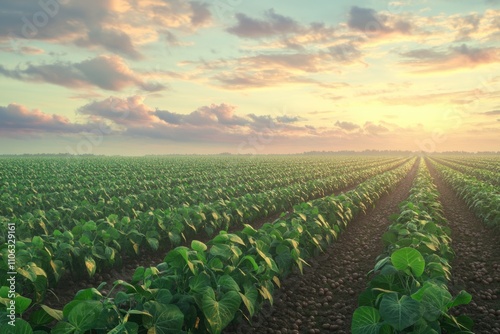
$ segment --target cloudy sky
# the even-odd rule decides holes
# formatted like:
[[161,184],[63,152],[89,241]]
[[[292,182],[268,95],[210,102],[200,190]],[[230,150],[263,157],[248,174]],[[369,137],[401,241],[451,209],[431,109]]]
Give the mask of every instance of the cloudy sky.
[[0,8],[0,153],[80,153],[135,155],[177,153],[293,153],[316,150],[396,149],[434,151],[461,150],[474,151],[489,150],[500,151],[500,0],[458,1],[445,0],[369,1],[326,1],[203,0],[195,1],[169,0],[1,0]]

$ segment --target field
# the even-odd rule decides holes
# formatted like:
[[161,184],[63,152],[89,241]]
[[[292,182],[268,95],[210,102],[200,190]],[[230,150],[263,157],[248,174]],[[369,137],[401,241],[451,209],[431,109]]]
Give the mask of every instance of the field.
[[379,155],[301,155],[293,156],[186,156],[130,158],[120,157],[0,157],[0,258],[0,333],[397,333],[500,333],[500,156],[492,155],[383,156]]

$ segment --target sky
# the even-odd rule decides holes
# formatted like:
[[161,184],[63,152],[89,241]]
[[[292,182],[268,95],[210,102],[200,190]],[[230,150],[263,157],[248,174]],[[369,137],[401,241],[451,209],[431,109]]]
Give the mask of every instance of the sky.
[[310,151],[372,150],[451,151],[500,151],[500,0],[458,1],[445,0],[361,1],[317,1],[209,0],[190,1],[172,0],[0,0],[0,154],[47,153],[126,155],[164,154],[213,154],[225,152],[236,154],[283,154]]

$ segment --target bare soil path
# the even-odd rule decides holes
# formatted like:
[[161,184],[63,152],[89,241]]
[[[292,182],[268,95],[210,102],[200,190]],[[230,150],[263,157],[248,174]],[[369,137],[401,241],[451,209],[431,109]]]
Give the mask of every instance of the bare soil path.
[[461,290],[465,290],[473,295],[473,300],[469,305],[463,306],[459,309],[460,313],[467,315],[475,321],[474,333],[491,333],[496,334],[500,333],[500,232],[487,226],[469,210],[465,202],[456,196],[453,190],[440,178],[438,173],[432,165],[428,164],[432,176],[440,194],[440,200],[444,208],[444,216],[448,221],[452,230],[452,248],[456,254],[455,259],[451,264],[452,268],[452,280],[449,285],[453,293],[457,293]]
[[383,250],[383,245],[381,237],[390,223],[388,218],[391,214],[399,212],[399,203],[407,198],[418,167],[416,163],[404,180],[400,182],[390,194],[385,195],[376,203],[376,207],[368,211],[366,215],[361,216],[353,220],[346,229],[324,254],[307,262],[312,266],[304,269],[304,275],[294,274],[282,281],[282,288],[277,290],[273,306],[266,306],[253,320],[251,325],[245,322],[226,329],[224,333],[272,333],[276,334],[291,333],[350,333],[350,329],[352,314],[357,306],[358,294],[365,290],[367,283],[366,273],[373,268],[376,262],[376,258]]

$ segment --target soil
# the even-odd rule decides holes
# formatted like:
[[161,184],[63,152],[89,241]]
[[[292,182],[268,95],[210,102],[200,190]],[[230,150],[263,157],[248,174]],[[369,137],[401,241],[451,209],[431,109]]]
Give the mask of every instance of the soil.
[[368,211],[365,215],[355,218],[348,226],[335,243],[331,245],[323,255],[307,261],[311,267],[305,267],[303,275],[293,274],[282,281],[281,289],[276,289],[273,306],[265,305],[259,314],[252,319],[252,324],[245,322],[228,327],[223,333],[350,333],[352,315],[357,306],[358,295],[366,288],[368,281],[366,275],[375,265],[377,256],[383,252],[382,235],[390,224],[388,217],[392,214],[399,212],[398,204],[407,198],[418,167],[416,163],[404,180],[399,183],[390,194],[386,194],[377,202],[376,207]]
[[[124,255],[122,260],[123,266],[114,268],[97,273],[93,278],[79,278],[73,279],[70,277],[62,279],[57,287],[53,288],[47,294],[44,304],[56,309],[61,309],[68,303],[73,300],[75,295],[79,290],[89,288],[96,287],[103,282],[108,282],[103,292],[107,294],[107,289],[112,287],[114,281],[119,280],[130,281],[137,267],[142,266],[146,267],[155,266],[163,261],[166,253],[171,249],[164,247],[156,251],[147,250],[142,252],[140,256],[130,256]],[[273,222],[281,216],[280,212],[256,220],[250,223],[256,229],[260,228],[263,224]],[[208,236],[204,232],[188,239],[183,245],[190,245],[191,241],[194,239],[204,242],[211,240],[213,236]],[[350,191],[359,185],[359,182],[350,186],[334,192],[336,194]],[[234,232],[241,229],[241,225],[235,225],[230,227],[229,232]],[[404,161],[393,168],[394,169],[402,165]],[[293,211],[293,207],[290,207],[287,212]]]
[[439,176],[438,172],[428,163],[429,169],[440,194],[440,200],[444,208],[444,215],[447,220],[452,231],[452,248],[456,254],[455,259],[451,262],[452,270],[452,280],[449,285],[452,292],[456,294],[461,290],[465,290],[474,296],[472,302],[468,305],[459,307],[457,312],[468,316],[475,320],[474,333],[500,333],[500,231],[488,227],[468,209],[466,203],[457,197],[453,191]]

